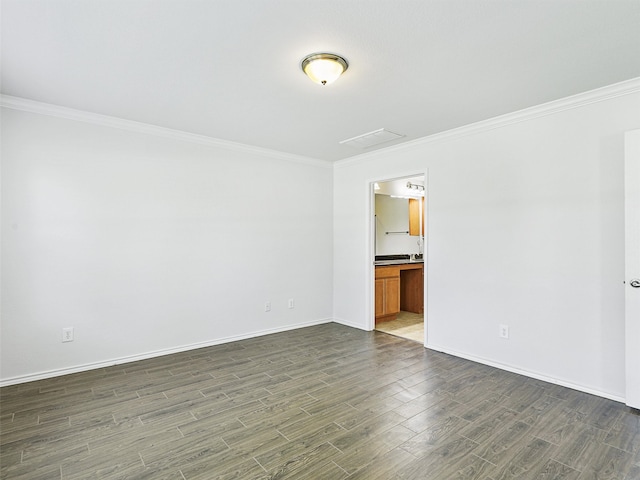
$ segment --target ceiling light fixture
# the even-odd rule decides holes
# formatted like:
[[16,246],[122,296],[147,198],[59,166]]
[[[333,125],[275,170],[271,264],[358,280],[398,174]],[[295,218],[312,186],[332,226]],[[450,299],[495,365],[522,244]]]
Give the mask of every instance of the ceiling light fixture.
[[327,53],[317,53],[306,56],[302,61],[301,67],[304,72],[310,79],[316,83],[323,85],[329,84],[335,81],[348,68],[348,64],[346,60],[338,55]]

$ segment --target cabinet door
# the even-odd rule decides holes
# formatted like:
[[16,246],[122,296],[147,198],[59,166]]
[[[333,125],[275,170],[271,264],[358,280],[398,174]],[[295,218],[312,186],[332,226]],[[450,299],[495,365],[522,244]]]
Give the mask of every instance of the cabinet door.
[[[424,218],[422,221],[422,229],[420,229],[420,225],[421,221],[420,216],[420,205],[418,199],[409,199],[408,203],[409,205],[409,235],[414,236],[424,236]],[[422,212],[424,212],[424,197],[420,200],[422,203]]]
[[400,277],[393,277],[384,279],[385,284],[384,287],[384,304],[385,314],[397,314],[400,310]]
[[385,288],[385,279],[376,279],[375,282],[375,317],[381,316],[385,314],[384,292]]

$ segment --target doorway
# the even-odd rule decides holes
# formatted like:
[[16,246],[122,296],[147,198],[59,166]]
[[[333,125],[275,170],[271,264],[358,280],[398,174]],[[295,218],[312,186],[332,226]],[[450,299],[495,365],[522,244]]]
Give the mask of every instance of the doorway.
[[373,243],[372,251],[374,303],[373,314],[373,328],[378,331],[426,344],[425,311],[425,210],[425,174],[418,174],[398,178],[373,182],[371,188],[371,218]]

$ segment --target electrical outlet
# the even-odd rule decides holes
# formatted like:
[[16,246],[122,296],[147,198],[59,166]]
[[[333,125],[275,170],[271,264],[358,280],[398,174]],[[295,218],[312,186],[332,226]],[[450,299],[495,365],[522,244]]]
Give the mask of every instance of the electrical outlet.
[[508,339],[509,337],[509,329],[508,325],[501,324],[500,326],[499,324],[499,335],[501,338]]
[[265,312],[270,312],[271,310],[271,302],[265,302],[264,309]]
[[294,299],[292,298],[291,297],[288,301],[288,307],[289,309],[293,309],[295,306]]
[[72,342],[74,339],[74,331],[73,327],[67,327],[62,329],[62,342]]

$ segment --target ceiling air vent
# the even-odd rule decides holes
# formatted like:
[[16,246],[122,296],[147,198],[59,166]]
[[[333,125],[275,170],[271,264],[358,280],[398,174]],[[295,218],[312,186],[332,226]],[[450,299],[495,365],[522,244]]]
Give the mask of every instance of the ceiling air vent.
[[404,135],[398,134],[381,128],[377,130],[338,142],[339,144],[361,149],[363,149],[400,138],[404,137]]

